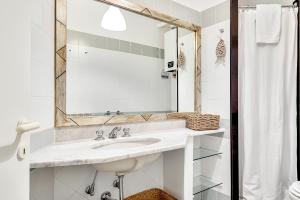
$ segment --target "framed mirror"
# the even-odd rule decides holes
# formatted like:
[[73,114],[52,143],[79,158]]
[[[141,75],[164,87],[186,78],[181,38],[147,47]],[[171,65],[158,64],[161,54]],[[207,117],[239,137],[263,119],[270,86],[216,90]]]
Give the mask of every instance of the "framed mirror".
[[167,120],[169,113],[200,111],[200,26],[174,18],[142,6],[122,0],[56,0],[56,65],[55,69],[56,89],[56,118],[55,123],[56,127],[79,126]]

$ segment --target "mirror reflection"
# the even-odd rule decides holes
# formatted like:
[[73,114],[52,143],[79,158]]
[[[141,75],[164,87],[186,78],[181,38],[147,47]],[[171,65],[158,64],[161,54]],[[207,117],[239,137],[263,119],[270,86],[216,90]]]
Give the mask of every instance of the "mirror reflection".
[[69,0],[67,6],[67,61],[66,106],[67,114],[72,115],[84,114],[103,115],[114,115],[148,113],[164,113],[182,111],[194,111],[194,80],[195,58],[195,33],[169,24],[115,7],[91,0]]

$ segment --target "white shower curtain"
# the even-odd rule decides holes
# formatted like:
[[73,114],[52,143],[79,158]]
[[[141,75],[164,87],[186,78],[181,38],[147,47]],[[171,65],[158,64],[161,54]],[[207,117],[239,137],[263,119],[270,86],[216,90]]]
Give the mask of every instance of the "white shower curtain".
[[297,177],[297,162],[296,151],[297,147],[296,124],[296,87],[297,65],[297,12],[292,8],[282,8],[282,22],[280,43],[276,44],[256,44],[255,35],[256,37],[255,24],[256,13],[255,9],[240,10],[239,17],[239,141],[240,146],[239,153],[240,167],[241,195],[248,200],[288,200],[288,187]]

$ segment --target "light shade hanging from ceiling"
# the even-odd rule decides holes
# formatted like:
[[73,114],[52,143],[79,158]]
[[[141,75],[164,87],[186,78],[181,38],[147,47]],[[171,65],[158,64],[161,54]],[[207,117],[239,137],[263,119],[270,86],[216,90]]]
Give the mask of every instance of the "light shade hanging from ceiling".
[[110,6],[104,15],[102,19],[101,26],[105,29],[112,31],[125,31],[127,27],[126,26],[126,22],[124,17],[119,8],[112,6]]

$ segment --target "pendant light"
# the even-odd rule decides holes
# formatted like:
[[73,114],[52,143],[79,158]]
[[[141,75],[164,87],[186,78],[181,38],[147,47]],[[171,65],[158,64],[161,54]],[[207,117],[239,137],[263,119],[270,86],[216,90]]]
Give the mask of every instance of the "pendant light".
[[126,22],[124,17],[119,8],[118,8],[114,6],[109,6],[108,10],[105,13],[102,19],[101,25],[104,29],[112,31],[125,31],[126,29]]

